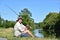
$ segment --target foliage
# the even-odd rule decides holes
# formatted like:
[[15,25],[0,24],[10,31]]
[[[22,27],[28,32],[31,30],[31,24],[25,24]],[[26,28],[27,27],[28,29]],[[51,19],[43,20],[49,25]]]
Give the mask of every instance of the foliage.
[[55,36],[58,38],[59,36],[60,38],[60,13],[59,11],[58,20],[55,25],[54,30],[56,34]]
[[32,16],[31,12],[26,8],[25,8],[22,10],[21,11],[19,14],[20,15],[18,16],[23,18],[23,22],[21,22],[25,25],[27,25],[31,26],[31,29],[29,30],[33,30],[34,28],[34,20],[31,18]]
[[0,26],[1,28],[5,28],[14,27],[15,21],[11,21],[5,20],[0,17]]
[[[57,32],[54,31],[57,30],[56,27],[56,24],[58,27],[57,23],[58,21],[59,26],[60,26],[59,22],[60,24],[60,17],[59,13],[54,12],[50,12],[46,17],[42,23],[39,23],[39,27],[40,25],[41,29],[42,27],[45,35],[46,36],[48,37],[49,36],[53,37],[51,36],[56,36]],[[58,31],[58,33],[59,33],[59,32]]]

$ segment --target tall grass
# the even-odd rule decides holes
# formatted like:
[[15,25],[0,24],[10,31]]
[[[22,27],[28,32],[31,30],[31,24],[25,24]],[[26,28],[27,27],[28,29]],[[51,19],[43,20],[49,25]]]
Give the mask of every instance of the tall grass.
[[59,40],[55,38],[38,38],[26,37],[21,37],[23,38],[19,37],[14,37],[13,30],[13,28],[0,28],[0,38],[7,38],[7,40]]

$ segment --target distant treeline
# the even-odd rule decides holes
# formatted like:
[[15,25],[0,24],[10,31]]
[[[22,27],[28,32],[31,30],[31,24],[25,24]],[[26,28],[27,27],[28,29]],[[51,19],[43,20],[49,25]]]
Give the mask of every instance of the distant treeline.
[[[23,8],[25,9],[21,10],[21,12],[19,12],[18,18],[21,17],[23,18],[23,22],[21,22],[25,25],[29,25],[31,28],[30,29],[31,31],[35,29],[35,28],[39,28],[43,29],[43,32],[41,33],[43,33],[45,37],[54,37],[52,36],[60,37],[60,11],[59,13],[57,12],[52,12],[48,13],[48,14],[44,20],[42,21],[44,22],[34,23],[34,19],[32,18],[32,14],[27,8]],[[16,22],[17,21],[12,21],[4,20],[0,15],[0,26],[1,28],[5,28],[14,27],[14,25]]]
[[11,21],[5,20],[0,17],[0,26],[1,28],[5,28],[14,27],[15,21]]

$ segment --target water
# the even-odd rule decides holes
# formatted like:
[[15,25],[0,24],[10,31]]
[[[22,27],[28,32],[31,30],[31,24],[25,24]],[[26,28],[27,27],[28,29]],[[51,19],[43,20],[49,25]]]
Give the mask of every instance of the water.
[[40,29],[35,29],[34,31],[34,35],[37,37],[43,38],[44,36],[41,32],[43,31]]

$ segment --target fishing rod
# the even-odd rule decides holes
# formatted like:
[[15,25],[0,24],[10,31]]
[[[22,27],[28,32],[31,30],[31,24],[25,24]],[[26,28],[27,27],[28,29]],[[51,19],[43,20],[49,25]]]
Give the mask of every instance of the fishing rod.
[[13,12],[18,16],[18,15],[10,6],[6,5],[4,6],[6,6]]
[[[18,16],[19,16],[10,6],[6,5],[4,6],[6,6],[13,12]],[[32,28],[27,24],[26,26],[29,28]],[[23,17],[18,17],[21,18]]]

